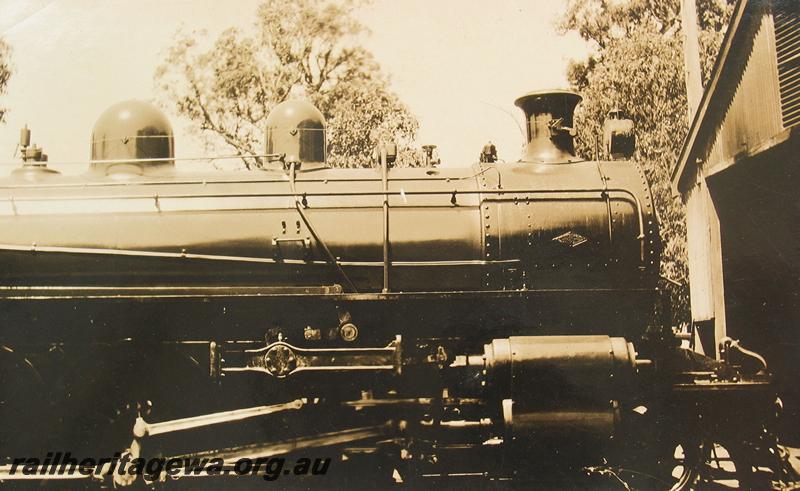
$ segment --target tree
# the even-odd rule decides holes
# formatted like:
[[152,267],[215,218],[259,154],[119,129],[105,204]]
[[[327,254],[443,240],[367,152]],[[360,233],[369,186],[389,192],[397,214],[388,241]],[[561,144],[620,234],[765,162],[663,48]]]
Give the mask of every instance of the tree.
[[[11,47],[0,38],[0,95],[4,94],[6,90],[6,87],[12,73],[12,68],[10,63]],[[1,124],[4,120],[6,109],[0,106],[0,122]]]
[[[211,148],[220,143],[233,149],[237,155],[258,155],[264,152],[264,122],[271,108],[290,97],[298,86],[322,112],[328,121],[328,161],[335,166],[369,166],[374,148],[382,137],[397,142],[401,154],[398,161],[412,166],[419,161],[411,145],[418,127],[417,119],[389,88],[388,81],[371,54],[358,42],[365,29],[352,15],[355,0],[331,3],[320,0],[301,0],[292,2],[266,0],[258,7],[254,29],[246,33],[234,28],[227,29],[208,47],[205,32],[178,33],[175,44],[168,49],[165,60],[156,71],[155,80],[162,104],[193,121],[195,130]],[[252,159],[242,159],[248,168],[262,163]]]
[[[661,267],[661,276],[681,285],[671,291],[676,323],[688,320],[688,275],[685,238],[686,234],[684,211],[680,201],[671,191],[670,171],[679,153],[688,128],[680,11],[680,0],[571,0],[559,26],[562,31],[576,31],[592,46],[593,52],[585,61],[571,61],[567,75],[574,89],[582,93],[584,99],[576,113],[576,124],[579,128],[577,148],[586,157],[592,156],[596,135],[601,134],[600,126],[607,112],[616,107],[624,109],[636,123],[637,150],[634,157],[643,167],[651,185],[657,212],[661,223],[661,237],[664,248]],[[728,0],[699,0],[697,5],[704,81],[708,79],[732,9]]]

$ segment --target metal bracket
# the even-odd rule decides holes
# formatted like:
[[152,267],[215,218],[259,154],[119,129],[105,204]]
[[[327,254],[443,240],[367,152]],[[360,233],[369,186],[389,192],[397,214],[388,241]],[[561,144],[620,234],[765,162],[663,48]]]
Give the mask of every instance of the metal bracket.
[[281,243],[300,243],[303,249],[302,259],[308,262],[311,258],[311,242],[310,237],[273,237],[271,242],[273,249],[273,256],[276,261],[282,260],[284,256],[281,249]]

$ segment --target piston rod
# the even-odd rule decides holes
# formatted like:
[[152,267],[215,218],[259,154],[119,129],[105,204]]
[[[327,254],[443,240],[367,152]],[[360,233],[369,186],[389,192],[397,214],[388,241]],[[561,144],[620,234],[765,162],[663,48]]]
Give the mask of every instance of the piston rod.
[[140,415],[134,424],[133,433],[136,438],[141,438],[147,436],[152,436],[219,424],[232,422],[289,410],[296,410],[302,408],[304,404],[303,400],[297,399],[287,403],[263,406],[220,412],[157,423],[148,423]]

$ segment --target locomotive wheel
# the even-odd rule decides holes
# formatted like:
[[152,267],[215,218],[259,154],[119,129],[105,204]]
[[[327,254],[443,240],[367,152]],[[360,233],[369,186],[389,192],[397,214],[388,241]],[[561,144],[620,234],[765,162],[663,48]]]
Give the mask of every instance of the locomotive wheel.
[[757,467],[757,455],[743,445],[733,444],[724,445],[707,441],[695,442],[676,445],[673,455],[671,475],[675,481],[669,489],[673,491],[679,491],[699,489],[722,489],[729,488],[755,490],[764,489],[771,489],[769,477]]
[[698,438],[664,445],[658,458],[654,459],[653,465],[641,465],[626,466],[617,470],[620,478],[633,489],[657,489],[673,491],[681,491],[711,489],[746,489],[751,490],[770,489],[770,473],[764,471],[763,467],[758,467],[759,463],[768,462],[769,455],[760,455],[755,451],[744,445],[712,442]]
[[694,441],[677,445],[673,448],[671,459],[667,460],[668,465],[666,469],[671,477],[677,479],[669,489],[672,491],[679,491],[695,489],[696,484],[701,480],[703,467],[706,461],[707,449],[705,443],[701,441]]

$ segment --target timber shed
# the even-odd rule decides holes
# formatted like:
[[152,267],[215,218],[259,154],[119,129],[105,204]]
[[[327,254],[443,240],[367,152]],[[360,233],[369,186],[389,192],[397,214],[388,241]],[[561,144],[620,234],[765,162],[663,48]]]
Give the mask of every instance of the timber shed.
[[740,0],[737,4],[711,76],[697,110],[672,175],[672,183],[686,205],[692,318],[707,352],[724,336],[730,336],[765,356],[774,374],[791,420],[799,421],[800,385],[797,378],[800,361],[800,2],[796,0]]

